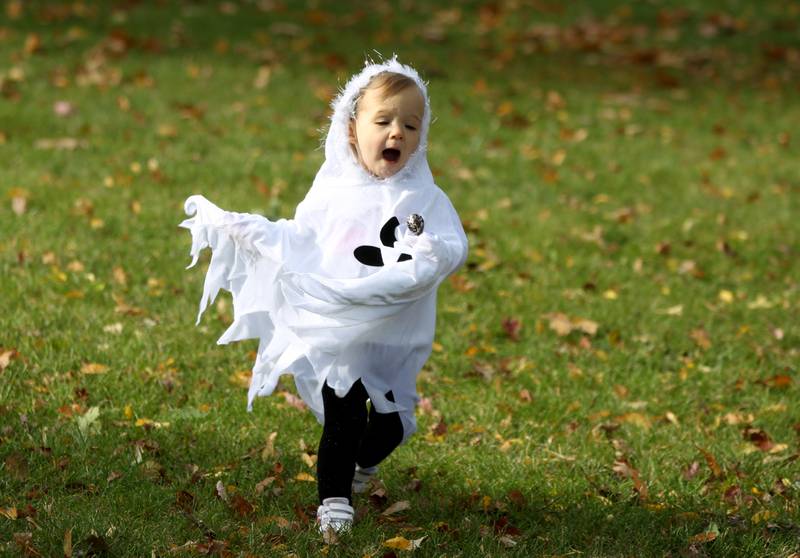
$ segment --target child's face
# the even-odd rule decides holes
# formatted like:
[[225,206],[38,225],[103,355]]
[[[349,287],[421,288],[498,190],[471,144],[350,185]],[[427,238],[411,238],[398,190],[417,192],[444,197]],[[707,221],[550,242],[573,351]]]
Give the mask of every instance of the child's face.
[[417,87],[408,87],[387,98],[379,89],[367,89],[359,101],[357,114],[350,124],[350,142],[354,149],[360,164],[373,175],[382,178],[390,177],[402,169],[419,145],[424,107],[424,100],[421,93]]

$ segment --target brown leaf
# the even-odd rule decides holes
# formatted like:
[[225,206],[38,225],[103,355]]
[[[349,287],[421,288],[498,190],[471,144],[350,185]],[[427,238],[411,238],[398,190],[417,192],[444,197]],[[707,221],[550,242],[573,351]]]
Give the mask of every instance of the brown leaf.
[[700,543],[705,543],[714,541],[717,537],[717,533],[711,531],[703,532],[695,535],[690,538],[690,542],[695,544]]
[[64,558],[71,558],[73,553],[72,536],[72,528],[71,528],[64,532],[63,545]]
[[194,496],[190,492],[183,490],[179,490],[176,494],[176,504],[178,508],[187,513],[191,513],[192,509],[194,506]]
[[441,417],[438,423],[433,427],[431,431],[433,435],[438,436],[444,436],[447,432],[447,425],[443,417]]
[[714,478],[720,478],[723,476],[723,472],[717,461],[713,455],[708,451],[702,448],[698,447],[698,450],[705,456],[706,462],[708,466],[711,471]]
[[20,532],[12,534],[15,543],[26,557],[39,557],[43,555],[33,546],[33,534],[29,532]]
[[257,495],[261,494],[267,488],[274,483],[276,477],[268,476],[256,484],[255,491]]
[[517,507],[521,509],[525,507],[526,503],[526,500],[523,494],[518,490],[511,490],[507,495],[508,499]]
[[19,354],[15,349],[5,349],[0,346],[0,374],[8,367],[12,359],[18,358]]
[[[778,374],[765,380],[761,380],[758,382],[768,387],[780,389],[785,389],[791,386],[793,381],[792,377],[788,375],[784,374]],[[0,362],[0,368],[2,365]]]
[[473,365],[473,374],[469,375],[476,375],[481,377],[487,382],[491,381],[495,374],[495,370],[493,366],[489,363],[481,361],[476,361]]
[[24,454],[17,452],[9,454],[4,460],[5,469],[14,479],[22,481],[27,480],[29,470],[27,457]]
[[110,549],[108,543],[102,536],[93,533],[88,536],[80,543],[81,547],[86,547],[86,556],[104,556],[108,555]]
[[598,328],[598,324],[594,321],[578,317],[570,317],[562,313],[557,312],[546,314],[543,316],[549,320],[549,326],[557,335],[562,336],[568,335],[573,331],[581,331],[591,336],[596,335]]
[[383,516],[388,516],[411,508],[410,503],[411,502],[403,500],[404,501],[398,501],[391,505],[385,510],[380,514]]
[[245,517],[253,513],[255,509],[246,499],[239,494],[234,494],[231,500],[231,507],[236,514],[241,517]]
[[634,490],[639,496],[640,500],[646,500],[648,491],[645,483],[641,480],[639,471],[632,466],[625,457],[615,460],[612,470],[622,477],[631,479],[634,486]]
[[306,405],[301,398],[287,391],[281,392],[281,394],[284,398],[287,404],[299,410],[305,410],[307,406]]
[[501,324],[505,333],[508,338],[515,342],[519,341],[520,338],[519,333],[522,326],[521,321],[515,318],[511,317],[507,317],[502,320]]
[[566,315],[561,313],[551,313],[544,316],[549,319],[549,327],[560,336],[567,336],[573,329],[572,323]]
[[689,480],[693,478],[698,474],[700,467],[699,462],[694,461],[683,470],[683,475],[684,479]]
[[707,332],[701,327],[694,330],[690,333],[690,337],[693,339],[697,346],[704,350],[709,349],[712,345],[711,340]]
[[112,271],[114,281],[119,285],[124,286],[127,284],[127,275],[124,269],[120,266],[115,266]]
[[723,499],[730,504],[735,504],[737,499],[741,496],[741,489],[738,485],[734,485],[729,487],[724,491],[723,495]]
[[262,461],[267,461],[271,459],[276,455],[276,451],[274,447],[274,443],[277,436],[277,432],[272,432],[267,436],[267,440],[264,447],[261,452],[261,457]]
[[773,448],[775,445],[771,440],[768,434],[764,430],[749,427],[744,429],[743,434],[744,438],[754,444],[759,449],[766,452]]

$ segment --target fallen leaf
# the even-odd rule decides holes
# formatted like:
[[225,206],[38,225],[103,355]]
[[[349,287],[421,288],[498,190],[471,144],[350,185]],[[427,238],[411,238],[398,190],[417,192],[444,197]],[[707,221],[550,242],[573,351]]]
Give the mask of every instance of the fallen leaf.
[[277,432],[272,432],[267,436],[267,440],[264,447],[261,452],[261,457],[262,461],[267,461],[276,455],[276,451],[274,447],[274,443],[277,436]]
[[84,414],[76,417],[78,428],[82,436],[86,437],[92,434],[99,432],[100,426],[98,420],[100,413],[99,407],[93,406],[88,409]]
[[62,117],[67,117],[71,115],[75,112],[75,108],[73,104],[68,101],[60,100],[53,103],[53,111],[56,116]]
[[124,269],[120,266],[115,266],[112,271],[112,275],[115,282],[116,283],[122,286],[126,286],[128,278],[127,274]]
[[765,431],[761,429],[751,428],[744,428],[743,434],[744,438],[754,444],[759,449],[762,451],[770,451],[775,445]]
[[70,151],[80,148],[85,148],[89,145],[87,141],[69,137],[65,137],[63,138],[45,138],[37,140],[34,145],[35,148],[41,150],[66,150]]
[[591,336],[595,335],[599,327],[596,322],[584,318],[576,317],[571,317],[559,312],[546,314],[543,316],[549,320],[549,326],[557,335],[562,336],[568,335],[573,331],[581,331]]
[[231,501],[231,507],[236,514],[241,517],[245,517],[253,513],[255,509],[251,503],[247,501],[244,497],[239,494],[234,494]]
[[708,466],[712,473],[715,478],[719,478],[723,476],[723,472],[717,461],[713,455],[708,451],[702,448],[698,447],[698,449],[704,456],[706,460]]
[[215,486],[215,493],[221,500],[227,504],[230,504],[230,500],[227,491],[223,482],[222,481],[218,481]]
[[315,477],[310,474],[306,472],[302,472],[297,474],[294,478],[299,481],[313,482],[317,482],[316,481]]
[[383,546],[394,549],[403,550],[414,550],[420,546],[422,542],[426,537],[422,537],[414,540],[409,540],[401,536],[398,536],[387,540],[383,544]]
[[699,462],[694,461],[684,469],[682,474],[685,480],[690,480],[698,474],[700,467]]
[[383,516],[388,516],[411,508],[409,501],[402,500],[404,501],[398,501],[391,505],[385,510],[380,514]]
[[82,365],[81,370],[82,374],[93,375],[103,374],[108,371],[109,367],[105,365],[97,363],[86,363]]
[[0,508],[0,515],[5,517],[13,521],[17,519],[18,513],[16,507],[6,507]]
[[635,412],[629,412],[618,416],[616,420],[627,423],[635,425],[645,429],[650,429],[652,425],[651,419],[647,416],[641,413]]
[[690,336],[697,345],[699,347],[704,350],[709,349],[712,345],[711,340],[708,333],[702,328],[697,328],[690,333]]
[[776,517],[777,515],[776,511],[767,510],[763,510],[756,513],[752,516],[752,522],[756,524],[765,522]]
[[690,538],[690,542],[696,544],[700,543],[700,544],[714,541],[719,535],[719,529],[716,523],[712,523],[701,533],[699,533]]
[[37,557],[42,556],[40,552],[36,550],[32,543],[33,539],[33,534],[30,532],[20,532],[12,534],[15,543],[26,557]]
[[515,342],[519,341],[520,338],[519,333],[522,326],[521,321],[515,318],[511,317],[507,317],[502,320],[501,324],[505,333],[508,338]]
[[281,392],[281,394],[284,398],[287,404],[299,410],[305,410],[307,407],[304,401],[299,397],[287,391]]
[[639,471],[632,466],[625,457],[616,459],[611,469],[621,477],[632,479],[634,491],[639,495],[640,500],[646,500],[648,492],[646,484],[641,480]]
[[248,388],[250,385],[250,380],[252,374],[250,370],[241,370],[233,373],[229,378],[230,383],[235,386],[243,388]]
[[683,305],[679,304],[665,309],[663,310],[657,311],[658,313],[673,316],[679,316],[683,314]]
[[788,375],[784,374],[778,374],[765,380],[761,380],[758,382],[768,387],[780,389],[785,389],[791,386],[793,381],[792,377]]
[[444,436],[447,431],[447,425],[443,417],[442,417],[436,425],[432,429],[432,434],[436,436]]
[[103,327],[103,332],[117,335],[121,334],[123,330],[123,325],[120,321],[112,324],[109,324]]
[[498,540],[503,546],[507,548],[511,548],[517,545],[517,541],[509,535],[503,535],[498,538]]
[[270,476],[265,478],[259,482],[255,486],[255,490],[256,494],[260,494],[267,488],[274,483],[275,477]]
[[72,528],[71,528],[64,532],[63,545],[64,558],[71,558],[73,553],[72,534]]
[[9,365],[12,359],[18,358],[19,353],[14,349],[5,349],[0,346],[0,373],[2,373]]

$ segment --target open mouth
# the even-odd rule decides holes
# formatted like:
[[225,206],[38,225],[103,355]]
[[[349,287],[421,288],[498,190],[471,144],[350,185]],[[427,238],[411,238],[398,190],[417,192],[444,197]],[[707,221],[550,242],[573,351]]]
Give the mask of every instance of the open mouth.
[[400,157],[400,150],[392,148],[388,148],[383,150],[382,155],[384,159],[390,162],[397,162]]

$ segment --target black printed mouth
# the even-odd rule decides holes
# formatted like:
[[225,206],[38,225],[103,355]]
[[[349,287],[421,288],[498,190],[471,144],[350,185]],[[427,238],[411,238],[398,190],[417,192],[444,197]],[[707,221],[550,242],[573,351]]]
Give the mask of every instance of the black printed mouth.
[[395,162],[399,160],[400,154],[400,150],[392,148],[388,148],[383,150],[382,154],[384,159],[391,162]]

